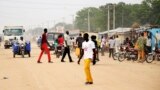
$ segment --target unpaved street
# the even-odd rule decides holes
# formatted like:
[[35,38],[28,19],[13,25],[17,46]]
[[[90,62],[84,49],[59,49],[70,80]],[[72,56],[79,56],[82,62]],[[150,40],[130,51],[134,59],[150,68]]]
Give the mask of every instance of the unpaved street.
[[84,84],[85,80],[85,77],[83,69],[83,63],[82,61],[80,65],[77,65],[77,59],[73,51],[72,55],[74,62],[75,63],[70,63],[68,62],[68,58],[65,59],[66,63],[61,63],[60,60],[55,57],[51,51],[51,55],[53,63],[48,63],[47,60],[47,56],[43,54],[42,60],[43,64],[37,64],[36,61],[38,58],[40,51],[40,49],[33,43],[32,42],[32,47],[31,58],[28,58],[28,56],[25,56],[25,58],[21,58],[21,56],[16,56],[16,58],[13,58],[12,51],[11,49],[7,49],[5,50],[1,45],[0,52],[0,90],[160,90],[160,62],[156,61],[150,64],[146,63],[142,63],[144,64],[129,61],[119,62],[108,58],[107,54],[103,57],[100,56],[100,62],[98,62],[96,66],[91,66],[92,75],[94,80],[94,84],[92,85],[86,85]]

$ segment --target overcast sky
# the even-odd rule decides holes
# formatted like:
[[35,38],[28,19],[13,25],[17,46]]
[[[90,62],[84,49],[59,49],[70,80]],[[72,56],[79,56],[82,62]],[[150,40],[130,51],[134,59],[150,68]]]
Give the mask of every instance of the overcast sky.
[[76,12],[85,7],[98,7],[107,3],[115,3],[122,2],[135,4],[136,3],[140,3],[143,1],[141,0],[0,0],[0,30],[2,30],[4,26],[11,25],[18,25],[25,26],[26,29],[35,27],[39,25],[46,27],[52,27],[50,26],[55,24],[53,23],[64,21],[67,23],[72,23],[73,17],[74,16],[76,15]]

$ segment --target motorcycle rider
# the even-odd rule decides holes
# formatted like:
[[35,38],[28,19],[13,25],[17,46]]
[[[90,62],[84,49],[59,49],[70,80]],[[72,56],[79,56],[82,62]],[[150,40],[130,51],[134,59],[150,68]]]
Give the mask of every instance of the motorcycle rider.
[[58,37],[58,44],[59,46],[63,46],[64,42],[64,39],[61,33]]
[[64,43],[64,39],[62,34],[61,33],[58,37],[57,42],[56,51],[55,49],[56,53],[57,54],[60,49],[60,52],[62,52],[63,45]]
[[23,38],[24,37],[20,37],[20,40],[17,42],[21,45],[22,44],[25,44],[25,42]]
[[21,38],[20,36],[20,40],[18,41],[19,45],[19,51],[21,54],[21,48],[22,46],[20,45],[24,45],[25,47],[25,42],[22,36]]

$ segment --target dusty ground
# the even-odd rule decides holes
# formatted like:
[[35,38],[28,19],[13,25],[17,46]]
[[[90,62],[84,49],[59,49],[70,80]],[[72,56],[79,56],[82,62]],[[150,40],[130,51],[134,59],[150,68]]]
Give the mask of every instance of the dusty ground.
[[50,55],[52,56],[52,61],[55,63],[48,63],[47,61],[47,57],[45,54],[42,58],[42,64],[37,64],[36,61],[39,55],[40,50],[38,48],[35,44],[32,44],[32,47],[31,58],[28,58],[28,56],[24,56],[27,58],[21,58],[21,56],[16,56],[16,58],[13,58],[12,51],[11,49],[4,50],[2,46],[0,49],[0,90],[160,90],[160,62],[156,61],[150,64],[144,63],[143,64],[129,61],[119,62],[108,58],[108,55],[101,57],[100,58],[101,61],[96,64],[98,65],[92,66],[91,67],[92,75],[94,80],[94,84],[92,85],[86,85],[84,84],[85,80],[85,77],[83,69],[83,62],[81,62],[81,65],[77,65],[76,60],[77,62],[77,58],[76,58],[74,53],[72,53],[73,60],[75,61],[74,63],[70,63],[68,62],[68,58],[66,58],[65,63],[61,63],[59,58],[58,60],[54,55]]

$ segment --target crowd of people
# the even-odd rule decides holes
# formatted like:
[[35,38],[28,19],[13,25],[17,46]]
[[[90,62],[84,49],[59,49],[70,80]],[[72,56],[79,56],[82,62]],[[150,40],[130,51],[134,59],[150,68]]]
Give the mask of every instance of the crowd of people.
[[[76,40],[76,44],[79,46],[76,48],[80,48],[80,52],[79,52],[80,54],[78,58],[79,58],[78,62],[76,63],[80,64],[80,62],[83,56],[84,62],[84,68],[85,66],[84,70],[86,75],[86,80],[85,84],[93,84],[93,81],[90,70],[90,64],[92,61],[93,59],[93,64],[97,63],[96,62],[95,60],[97,59],[98,60],[96,57],[97,53],[96,55],[96,49],[98,48],[96,38],[95,36],[92,36],[92,40],[89,39],[89,36],[86,32],[83,36],[83,38],[81,34],[79,34],[79,36]],[[71,62],[73,62],[72,58],[70,54],[70,40],[69,31],[66,31],[64,35],[62,37],[61,33],[56,40],[57,44],[65,47],[64,48],[63,54],[61,60],[61,62],[65,62],[65,57],[67,53],[68,55],[70,63]],[[41,57],[45,51],[48,56],[48,63],[54,63],[51,61],[50,52],[48,46],[51,48],[52,48],[48,42],[47,39],[47,30],[45,27],[44,32],[42,35],[41,42],[40,48],[41,46],[41,52],[39,57],[37,61],[37,63],[42,63],[41,61]]]
[[[101,37],[100,44],[97,40],[97,38],[95,35],[89,36],[89,34],[87,33],[83,34],[83,37],[81,33],[79,35],[76,39],[75,42],[76,48],[80,49],[78,51],[79,54],[77,55],[78,59],[78,62],[76,63],[80,64],[80,62],[83,56],[84,62],[84,69],[86,76],[86,83],[84,84],[93,84],[93,81],[90,70],[90,66],[91,62],[94,66],[96,63],[96,62],[100,60],[99,57],[99,51],[101,51],[101,55],[104,56],[106,51],[108,50],[109,52],[109,58],[113,57],[113,54],[116,52],[120,52],[122,44],[123,45],[125,46],[125,50],[130,50],[128,49],[133,48],[137,50],[138,52],[138,62],[144,62],[145,58],[145,54],[146,55],[152,51],[151,48],[151,37],[149,34],[145,34],[143,31],[137,38],[134,42],[127,37],[124,41],[121,41],[121,40],[118,35],[107,37],[110,39],[108,39],[104,36]],[[57,46],[64,46],[63,51],[61,59],[61,62],[65,62],[65,57],[67,53],[69,60],[70,63],[74,62],[70,54],[70,47],[72,46],[71,41],[69,34],[69,31],[66,31],[64,35],[60,34],[54,43],[55,45],[55,51]],[[53,63],[51,60],[50,51],[48,47],[52,48],[48,42],[47,39],[47,29],[45,28],[41,38],[41,42],[40,46],[41,48],[41,52],[39,57],[37,61],[37,63],[42,63],[41,61],[41,57],[45,51],[48,56],[48,61],[49,63]]]
[[[109,37],[109,39],[103,37],[105,36],[102,36],[101,41],[101,48],[100,48],[103,56],[104,54],[104,50],[108,50],[109,52],[109,57],[113,57],[113,54],[117,52],[121,52],[120,51],[122,48],[122,46],[125,46],[125,50],[128,51],[131,49],[133,49],[137,51],[138,53],[138,62],[143,63],[145,60],[147,55],[152,52],[151,37],[151,33],[150,33],[146,31],[142,32],[141,32],[137,35],[139,36],[134,39],[136,40],[131,40],[131,39],[127,37],[124,41],[121,41],[121,40],[118,35],[116,35]],[[158,46],[157,45],[158,40],[155,36],[155,51],[158,50]]]

